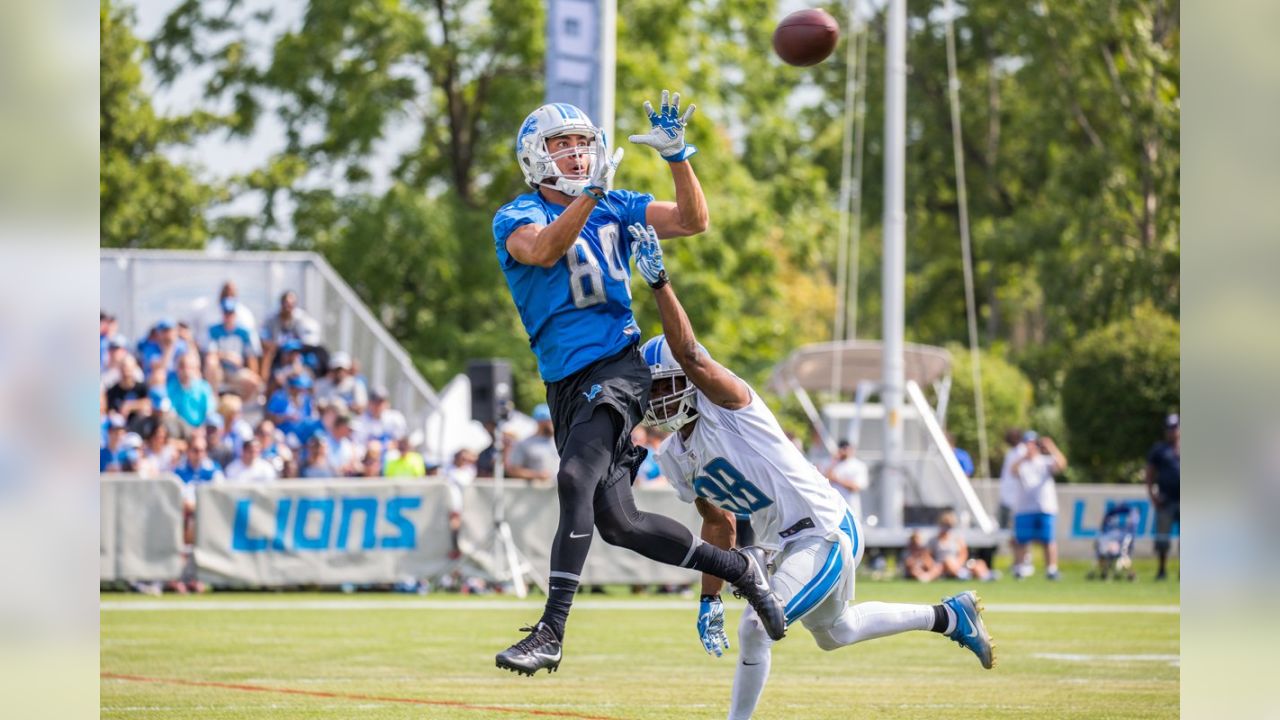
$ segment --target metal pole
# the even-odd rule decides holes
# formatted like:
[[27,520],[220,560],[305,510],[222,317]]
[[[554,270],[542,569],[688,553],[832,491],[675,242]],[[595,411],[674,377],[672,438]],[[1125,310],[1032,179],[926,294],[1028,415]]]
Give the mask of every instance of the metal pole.
[[889,0],[886,51],[883,280],[883,376],[881,399],[885,409],[884,448],[881,519],[883,527],[902,528],[904,498],[903,427],[904,357],[905,194],[906,18],[906,0]]
[[600,0],[600,37],[599,42],[600,62],[597,93],[600,102],[601,116],[596,119],[604,130],[612,148],[621,147],[619,140],[614,137],[615,121],[616,61],[616,25],[617,5],[616,0]]

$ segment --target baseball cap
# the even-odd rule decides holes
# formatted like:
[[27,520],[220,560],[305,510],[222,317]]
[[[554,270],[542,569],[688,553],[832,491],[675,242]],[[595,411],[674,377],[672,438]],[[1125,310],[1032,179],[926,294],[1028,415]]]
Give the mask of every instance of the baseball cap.
[[536,421],[548,421],[552,419],[551,413],[549,407],[546,403],[540,403],[533,409],[532,418]]
[[370,402],[375,402],[385,400],[388,398],[388,391],[386,387],[382,385],[377,385],[370,389],[369,394],[368,393]]
[[168,330],[175,327],[174,321],[170,318],[160,318],[155,325],[155,329],[160,330]]
[[226,313],[232,313],[236,312],[237,306],[237,301],[235,297],[229,296],[222,299],[220,304],[223,312]]
[[1168,414],[1165,420],[1165,425],[1166,429],[1171,429],[1178,428],[1180,424],[1180,417],[1178,413]]
[[1026,431],[1022,437],[1023,442],[1032,442],[1038,439],[1039,437],[1038,433],[1034,431]]
[[117,414],[113,413],[108,416],[108,425],[110,429],[124,429],[126,426],[126,422],[124,418]]
[[301,342],[296,339],[289,339],[282,344],[281,347],[282,352],[301,351],[303,347]]
[[116,334],[109,339],[109,348],[126,348],[129,344],[128,338],[122,334]]
[[347,352],[341,351],[337,351],[331,355],[329,364],[331,368],[351,369],[351,357]]
[[221,429],[224,427],[224,422],[222,416],[216,412],[212,412],[207,415],[205,422],[205,425]]
[[301,389],[308,389],[312,387],[312,382],[310,376],[305,374],[298,374],[290,377],[288,381],[289,386]]

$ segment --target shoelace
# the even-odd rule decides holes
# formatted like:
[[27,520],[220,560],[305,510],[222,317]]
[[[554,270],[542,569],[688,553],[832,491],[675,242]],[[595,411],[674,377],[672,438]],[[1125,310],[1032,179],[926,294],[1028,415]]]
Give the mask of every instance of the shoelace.
[[543,634],[540,628],[536,626],[527,626],[519,628],[519,632],[526,632],[531,633],[523,639],[516,643],[515,648],[522,652],[529,652],[541,645],[546,641],[542,637]]

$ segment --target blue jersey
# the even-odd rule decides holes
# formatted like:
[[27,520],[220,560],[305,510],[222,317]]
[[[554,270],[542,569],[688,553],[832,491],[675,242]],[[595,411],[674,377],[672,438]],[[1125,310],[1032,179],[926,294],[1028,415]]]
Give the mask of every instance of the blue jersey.
[[574,245],[550,268],[522,264],[509,254],[505,243],[513,231],[527,223],[550,225],[566,208],[547,201],[535,192],[522,195],[498,210],[493,225],[496,253],[537,360],[542,378],[547,382],[555,382],[599,360],[615,354],[638,341],[641,335],[631,310],[630,267],[630,237],[625,228],[632,223],[645,223],[646,208],[654,196],[623,190],[609,191],[605,200],[596,206]]

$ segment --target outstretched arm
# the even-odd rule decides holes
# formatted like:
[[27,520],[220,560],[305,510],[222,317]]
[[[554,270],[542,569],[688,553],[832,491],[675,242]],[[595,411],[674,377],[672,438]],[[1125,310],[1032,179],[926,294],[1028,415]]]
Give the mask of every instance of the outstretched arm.
[[646,145],[656,150],[663,159],[669,162],[676,190],[676,202],[663,201],[650,203],[646,210],[645,224],[653,226],[660,237],[682,237],[704,232],[708,226],[708,211],[705,196],[688,159],[697,152],[697,147],[685,143],[685,130],[697,106],[690,104],[684,114],[680,115],[680,95],[663,90],[660,107],[656,112],[647,100],[643,105],[651,125],[650,133],[629,136],[630,142]]
[[[698,634],[706,652],[718,657],[730,646],[724,628],[724,608],[719,594],[723,586],[723,579],[704,573],[703,578],[697,625]],[[702,498],[697,498],[694,503],[703,519],[701,536],[704,541],[723,549],[732,549],[735,539],[735,520],[732,514],[715,507]]]
[[665,337],[674,357],[694,385],[713,402],[726,409],[737,410],[751,404],[751,392],[746,384],[713,359],[698,343],[688,318],[667,277],[655,228],[632,225],[629,230],[636,242],[635,251],[637,266],[653,289],[659,310]]
[[709,225],[709,214],[705,196],[691,164],[687,160],[669,163],[676,189],[676,202],[662,201],[651,202],[646,208],[646,223],[653,226],[661,237],[682,237],[698,234],[706,231]]

